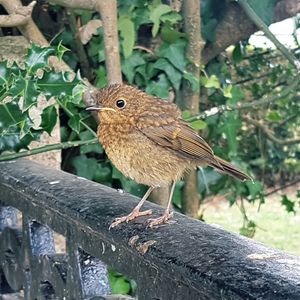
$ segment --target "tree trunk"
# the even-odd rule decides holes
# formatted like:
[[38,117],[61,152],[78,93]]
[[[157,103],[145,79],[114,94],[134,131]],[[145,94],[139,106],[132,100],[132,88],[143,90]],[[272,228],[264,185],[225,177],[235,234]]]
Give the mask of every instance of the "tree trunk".
[[[187,49],[186,56],[190,63],[187,70],[194,75],[199,80],[200,73],[201,51],[203,47],[201,36],[200,0],[183,0],[182,12],[184,20],[184,31],[188,34],[189,43]],[[183,201],[182,205],[184,213],[192,217],[198,217],[199,201],[197,179],[197,174],[196,170],[193,170],[184,177],[185,184],[183,190]],[[184,81],[183,88],[183,96],[185,109],[187,109],[193,114],[197,114],[199,110],[200,95],[199,91],[193,91],[189,81]]]

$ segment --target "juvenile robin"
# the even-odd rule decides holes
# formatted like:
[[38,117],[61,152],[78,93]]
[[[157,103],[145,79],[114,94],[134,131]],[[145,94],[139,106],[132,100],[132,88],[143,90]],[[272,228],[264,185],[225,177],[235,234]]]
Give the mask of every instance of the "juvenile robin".
[[98,111],[100,122],[97,133],[100,142],[105,150],[108,157],[115,166],[126,176],[141,184],[149,186],[149,188],[139,203],[130,214],[115,219],[110,228],[114,227],[124,222],[128,222],[138,217],[152,214],[151,210],[141,211],[141,207],[154,189],[160,186],[172,185],[166,210],[163,215],[157,218],[147,220],[150,228],[167,222],[173,215],[171,207],[171,203],[176,181],[180,179],[186,171],[199,167],[211,166],[219,171],[230,175],[240,180],[252,179],[249,176],[228,162],[215,155],[210,147],[187,122],[181,119],[181,112],[175,104],[164,101],[159,98],[149,95],[133,86],[114,84],[90,94],[97,104],[87,110]]

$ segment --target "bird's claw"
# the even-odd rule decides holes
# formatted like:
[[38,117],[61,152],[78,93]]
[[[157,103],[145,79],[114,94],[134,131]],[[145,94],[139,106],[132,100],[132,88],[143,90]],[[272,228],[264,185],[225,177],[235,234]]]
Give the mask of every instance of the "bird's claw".
[[168,223],[168,222],[172,217],[173,219],[173,212],[165,212],[163,215],[157,218],[151,218],[147,220],[148,227],[152,228],[160,225]]
[[133,220],[138,217],[149,215],[150,215],[152,214],[152,210],[148,210],[144,211],[133,210],[131,213],[125,216],[119,217],[114,220],[109,227],[109,229],[113,228],[117,226],[122,223],[126,222],[127,223]]

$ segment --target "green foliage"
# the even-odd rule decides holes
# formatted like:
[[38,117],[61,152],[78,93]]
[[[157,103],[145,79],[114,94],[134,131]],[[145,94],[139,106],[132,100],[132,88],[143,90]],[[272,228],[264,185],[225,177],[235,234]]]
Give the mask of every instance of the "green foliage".
[[[65,97],[66,99],[72,96],[72,91],[75,86],[79,84],[80,80],[78,77],[71,79],[66,74],[56,73],[49,68],[48,61],[49,57],[54,54],[60,56],[63,51],[61,47],[56,48],[52,47],[44,48],[39,47],[33,44],[24,59],[25,65],[25,69],[19,68],[15,63],[10,66],[5,61],[0,64],[0,78],[2,85],[0,93],[0,114],[1,118],[0,127],[0,152],[12,150],[17,151],[23,148],[27,148],[31,141],[38,140],[43,131],[51,133],[57,121],[57,111],[54,105],[47,106],[44,110],[40,111],[38,116],[33,117],[31,114],[31,108],[38,105],[37,99],[39,95],[44,95],[47,101],[53,96],[58,99]],[[38,125],[34,122],[39,116],[41,120]]]
[[[212,61],[202,69],[200,81],[188,71],[189,62],[186,58],[187,36],[182,31],[182,17],[168,5],[159,0],[152,1],[126,0],[118,2],[118,23],[122,71],[124,81],[137,86],[149,93],[164,99],[169,99],[171,94],[175,94],[177,103],[185,103],[180,92],[184,82],[188,82],[194,91],[201,91],[201,110],[209,109],[216,106],[234,106],[280,94],[298,75],[288,64],[284,64],[275,51],[267,49],[255,49],[245,41],[235,45],[230,57]],[[6,62],[0,63],[0,152],[25,149],[44,132],[51,133],[58,120],[57,105],[60,109],[61,131],[62,141],[89,140],[95,137],[96,123],[89,113],[85,111],[82,95],[85,88],[79,76],[71,79],[68,73],[55,73],[48,65],[49,56],[54,55],[65,60],[75,70],[81,62],[76,54],[77,47],[72,31],[69,27],[65,27],[61,34],[54,38],[55,47],[41,48],[33,44],[24,60],[26,68],[21,68],[15,64],[8,66]],[[209,168],[199,169],[198,174],[199,191],[203,198],[209,195],[222,194],[226,195],[231,205],[236,204],[239,199],[243,201],[264,203],[264,184],[271,185],[275,183],[274,179],[281,175],[288,180],[300,172],[300,152],[299,145],[278,145],[266,137],[263,131],[242,121],[244,114],[263,123],[277,138],[284,140],[292,137],[294,131],[299,130],[299,114],[300,106],[297,95],[291,94],[258,109],[234,110],[211,116],[204,120],[197,119],[189,124],[195,129],[199,130],[214,150],[215,154],[229,160],[254,178],[253,182],[241,182],[220,174]],[[146,188],[124,177],[107,159],[100,144],[82,145],[82,146],[65,154],[63,165],[65,169],[78,175],[123,190],[142,197]],[[98,35],[94,36],[85,47],[92,75],[90,79],[95,86],[101,88],[107,85],[107,77],[105,63],[103,28],[98,28]],[[205,41],[215,42],[215,30],[219,22],[223,20],[225,2],[216,0],[201,0],[202,35]],[[248,2],[262,19],[268,24],[272,21],[272,13],[276,0],[252,0]],[[132,282],[114,272],[110,272],[113,293],[132,293]],[[245,211],[241,208],[244,221],[239,233],[251,237],[255,234],[257,226],[254,221],[248,219]],[[54,105],[51,101],[37,116],[33,117],[32,111],[38,104],[37,98],[43,94],[47,102],[53,96],[56,101]],[[74,14],[83,25],[98,16],[93,13],[75,9]],[[295,200],[283,195],[281,204],[290,212],[295,212],[300,196]],[[182,191],[183,181],[176,184],[173,202],[179,210],[182,206]],[[190,111],[183,111],[183,119],[188,120],[191,116]],[[55,7],[54,12],[58,12],[61,8]],[[74,50],[68,52],[65,46]]]

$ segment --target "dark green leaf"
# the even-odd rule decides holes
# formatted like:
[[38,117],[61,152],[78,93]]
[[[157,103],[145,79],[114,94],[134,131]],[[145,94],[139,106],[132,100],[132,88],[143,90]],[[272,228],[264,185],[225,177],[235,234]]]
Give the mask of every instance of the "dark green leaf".
[[50,105],[44,109],[41,115],[41,128],[47,132],[50,135],[57,122],[57,107],[56,109],[55,105]]
[[124,57],[127,58],[132,54],[133,46],[134,48],[135,38],[135,34],[134,25],[130,17],[131,16],[124,15],[126,16],[121,16],[118,21],[118,27],[122,38],[122,42]]
[[[80,153],[82,154],[91,153],[89,152],[103,153],[103,150],[99,142],[95,144],[87,145],[82,145],[80,148]],[[86,130],[87,131],[83,131],[79,133],[80,140],[90,140],[94,138],[94,136],[90,131]]]
[[295,202],[291,200],[286,196],[288,195],[282,195],[281,204],[286,207],[285,208],[287,212],[293,212],[294,214],[296,213],[295,208]]
[[38,46],[34,44],[30,45],[32,46],[28,50],[28,52],[25,58],[25,64],[28,69],[28,73],[30,74],[34,74],[38,69],[44,68],[48,66],[48,57],[55,54],[55,48],[51,47],[43,48]]
[[72,115],[69,120],[68,123],[69,127],[78,134],[79,134],[81,126],[80,122],[81,120],[81,119],[80,115],[76,114],[78,115]]
[[98,169],[97,160],[94,158],[88,158],[84,155],[79,155],[81,156],[77,156],[72,159],[72,164],[76,170],[76,174],[81,177],[91,180],[94,178],[97,167]]
[[148,93],[159,97],[163,99],[168,99],[169,95],[170,83],[167,78],[165,74],[160,74],[159,76],[159,80],[155,82],[152,82],[147,86],[146,91]]
[[243,54],[242,56],[241,46],[239,42],[234,48],[234,50],[232,52],[232,56],[234,63],[238,64],[239,63],[243,60]]
[[184,72],[183,77],[185,79],[190,83],[191,87],[194,92],[199,92],[200,86],[200,82],[198,78],[197,78],[192,74],[188,72]]
[[162,28],[161,33],[162,39],[168,43],[173,43],[180,38],[186,36],[186,34],[178,31],[173,28],[169,25],[164,25]]
[[77,76],[72,80],[71,81],[68,77],[68,73],[63,73],[45,72],[42,78],[42,79],[39,80],[37,84],[40,90],[45,96],[49,97],[56,96],[54,97],[59,97],[68,95],[72,95],[73,88],[80,82],[80,78]]
[[142,56],[140,52],[136,51],[134,51],[131,56],[126,59],[122,61],[122,70],[127,79],[129,83],[133,83],[133,80],[135,75],[135,71],[136,67],[141,65],[145,64],[145,61]]
[[154,63],[153,67],[160,70],[164,71],[167,74],[168,78],[172,84],[175,89],[178,90],[180,86],[182,76],[181,72],[180,72],[175,68],[173,66],[168,60],[164,58],[160,58]]
[[159,4],[158,6],[154,7],[155,8],[150,7],[150,13],[149,17],[150,19],[153,23],[152,31],[152,35],[154,38],[157,34],[159,29],[160,21],[161,16],[171,11],[172,11],[171,7],[167,5],[163,4]]
[[186,66],[185,52],[185,48],[187,43],[185,39],[180,38],[173,43],[172,44],[164,43],[162,45],[159,49],[157,53],[159,57],[163,57],[170,61],[173,65],[175,67],[179,70],[183,72]]

